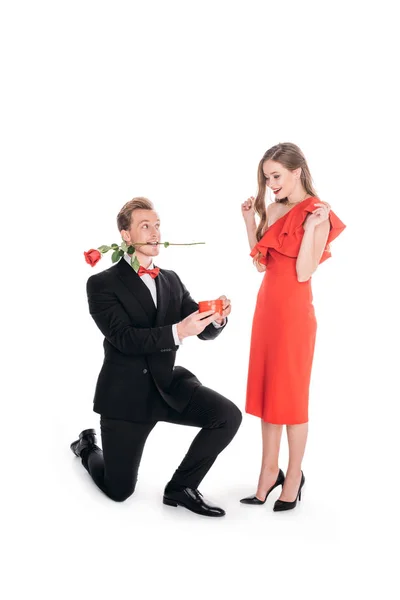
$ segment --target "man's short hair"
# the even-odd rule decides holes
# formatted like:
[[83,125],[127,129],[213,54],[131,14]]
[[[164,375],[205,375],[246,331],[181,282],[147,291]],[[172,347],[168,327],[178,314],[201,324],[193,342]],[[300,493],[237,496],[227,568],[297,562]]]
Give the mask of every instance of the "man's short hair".
[[135,197],[124,205],[118,214],[117,219],[117,225],[119,231],[125,230],[129,230],[130,226],[131,226],[132,214],[136,209],[154,210],[154,206],[152,202],[148,199],[144,197]]

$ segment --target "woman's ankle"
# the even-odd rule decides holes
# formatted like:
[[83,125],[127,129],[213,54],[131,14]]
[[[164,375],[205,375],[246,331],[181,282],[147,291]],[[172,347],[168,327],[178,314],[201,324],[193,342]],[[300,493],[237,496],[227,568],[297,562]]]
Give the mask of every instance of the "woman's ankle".
[[302,470],[301,466],[289,466],[286,473],[286,478],[296,478],[301,477]]
[[277,474],[279,471],[279,467],[276,463],[276,465],[267,464],[269,465],[262,465],[261,470],[262,473],[269,474]]

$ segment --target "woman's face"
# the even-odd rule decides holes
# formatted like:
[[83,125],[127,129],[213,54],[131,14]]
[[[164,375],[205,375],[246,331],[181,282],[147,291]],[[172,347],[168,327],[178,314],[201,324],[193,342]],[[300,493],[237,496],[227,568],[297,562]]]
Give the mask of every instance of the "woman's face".
[[291,196],[298,185],[300,181],[301,168],[292,171],[288,170],[278,162],[272,160],[268,160],[263,163],[263,171],[266,178],[266,184],[273,192],[276,200],[282,199]]

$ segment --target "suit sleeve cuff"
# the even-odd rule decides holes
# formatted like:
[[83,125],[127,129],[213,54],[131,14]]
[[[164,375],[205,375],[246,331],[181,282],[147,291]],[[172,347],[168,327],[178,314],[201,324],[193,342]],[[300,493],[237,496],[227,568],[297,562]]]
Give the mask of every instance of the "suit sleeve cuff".
[[175,325],[172,325],[172,331],[174,339],[175,345],[182,345],[183,342],[180,339],[177,332],[177,324],[173,324]]
[[225,326],[226,322],[226,318],[225,318],[222,324],[219,324],[214,321],[213,323],[212,323],[214,327],[218,329]]

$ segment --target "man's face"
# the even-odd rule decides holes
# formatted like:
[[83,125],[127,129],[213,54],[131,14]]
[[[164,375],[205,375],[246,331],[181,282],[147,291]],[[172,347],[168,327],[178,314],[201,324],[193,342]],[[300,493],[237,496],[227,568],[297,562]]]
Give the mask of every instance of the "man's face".
[[[133,245],[136,247],[136,254],[141,254],[149,257],[153,257],[159,255],[159,246],[155,243],[160,241],[160,220],[157,211],[145,209],[137,209],[132,212],[130,230],[122,230],[121,235],[128,245]],[[139,243],[144,243],[147,245],[134,245]]]

